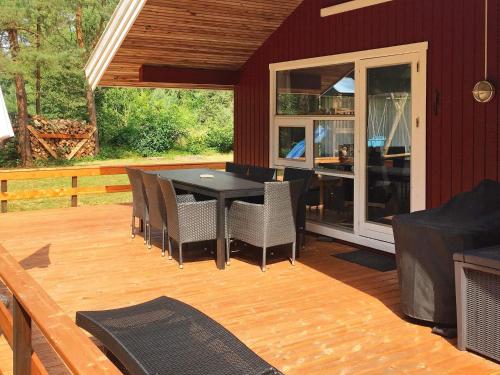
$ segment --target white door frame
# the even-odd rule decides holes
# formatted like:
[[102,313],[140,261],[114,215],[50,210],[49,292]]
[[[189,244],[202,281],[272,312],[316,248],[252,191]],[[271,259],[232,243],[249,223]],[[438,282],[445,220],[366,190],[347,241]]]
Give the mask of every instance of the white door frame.
[[357,194],[358,226],[358,233],[363,236],[393,243],[394,242],[392,226],[365,222],[366,210],[366,149],[367,97],[366,93],[367,83],[367,69],[379,67],[411,64],[411,106],[411,156],[410,195],[411,199],[410,210],[414,211],[425,209],[426,192],[426,129],[425,125],[426,103],[426,72],[425,53],[419,52],[361,60],[357,65],[356,75],[357,93],[356,99],[358,103],[357,110],[359,114],[356,118],[356,136],[359,162],[357,170],[358,174]]

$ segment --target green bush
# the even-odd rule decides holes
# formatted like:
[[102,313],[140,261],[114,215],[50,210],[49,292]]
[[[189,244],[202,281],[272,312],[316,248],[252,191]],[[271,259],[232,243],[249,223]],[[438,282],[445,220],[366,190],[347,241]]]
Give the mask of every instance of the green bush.
[[161,154],[173,149],[199,155],[210,148],[220,152],[228,152],[232,150],[233,138],[233,96],[231,92],[222,91],[145,89],[125,89],[109,88],[96,91],[96,100],[101,144],[102,148],[110,150],[125,149],[146,156]]
[[102,149],[109,148],[114,148],[131,149],[135,142],[139,137],[138,130],[133,127],[129,120],[134,101],[134,92],[124,89],[98,89],[95,94],[95,98],[97,110],[97,122],[99,129],[100,142]]
[[233,140],[234,134],[232,125],[221,126],[217,124],[212,124],[209,128],[207,134],[206,140],[207,146],[222,153],[226,153],[232,151],[233,147]]
[[4,142],[4,146],[0,146],[0,168],[9,168],[18,166],[20,163],[20,157],[17,151],[17,138],[12,138]]
[[192,134],[187,137],[187,139],[184,148],[188,153],[196,155],[201,154],[207,150],[206,141],[206,135],[204,134]]
[[175,147],[177,143],[183,134],[183,131],[176,119],[159,114],[156,116],[153,114],[144,119],[143,118],[139,126],[139,138],[132,148],[143,156],[148,156],[157,154],[168,151]]

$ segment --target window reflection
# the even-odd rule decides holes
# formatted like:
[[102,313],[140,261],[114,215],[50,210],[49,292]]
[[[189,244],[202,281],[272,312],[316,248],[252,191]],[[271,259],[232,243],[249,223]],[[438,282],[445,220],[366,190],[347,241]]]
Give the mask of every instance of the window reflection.
[[352,173],[354,164],[354,121],[348,120],[336,121],[314,121],[314,165],[316,169],[325,170],[338,171]]
[[354,115],[354,63],[343,64],[301,69],[289,70],[277,72],[277,115],[338,115],[349,116]]
[[305,142],[306,132],[305,127],[293,127],[279,126],[279,152],[278,154],[279,158],[284,159],[299,160],[304,161],[306,154],[306,140]]
[[394,215],[410,212],[411,125],[412,96],[411,91],[411,65],[406,64],[379,68],[372,68],[367,71],[367,109],[368,115],[366,127],[367,134],[366,165],[367,172],[366,185],[367,194],[366,211],[366,220],[374,223],[390,225]]

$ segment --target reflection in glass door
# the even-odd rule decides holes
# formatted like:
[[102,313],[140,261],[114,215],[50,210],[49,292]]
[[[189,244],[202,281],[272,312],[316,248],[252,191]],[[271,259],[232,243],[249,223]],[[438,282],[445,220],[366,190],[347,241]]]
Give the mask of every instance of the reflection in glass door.
[[354,159],[355,151],[354,146],[355,142],[354,133],[354,119],[345,118],[334,120],[314,120],[313,124],[314,134],[314,167],[318,173],[313,179],[307,196],[306,203],[309,208],[307,219],[352,232],[354,228]]
[[412,99],[411,80],[411,64],[372,68],[367,69],[367,78],[366,109],[367,113],[366,130],[366,178],[365,182],[366,196],[365,209],[367,221],[381,224],[390,225],[394,215],[410,212],[410,179],[411,157],[411,103]]
[[[422,208],[421,191],[425,190],[425,126],[418,128],[420,123],[419,116],[425,108],[425,102],[419,100],[415,89],[420,93],[425,85],[418,82],[422,77],[419,71],[418,55],[410,54],[369,60],[364,61],[361,65],[361,75],[363,79],[362,93],[360,103],[362,114],[360,118],[360,137],[361,147],[360,170],[360,232],[366,236],[390,242],[393,241],[391,224],[394,216]],[[424,180],[414,184],[415,175]],[[416,159],[418,165],[414,171]]]

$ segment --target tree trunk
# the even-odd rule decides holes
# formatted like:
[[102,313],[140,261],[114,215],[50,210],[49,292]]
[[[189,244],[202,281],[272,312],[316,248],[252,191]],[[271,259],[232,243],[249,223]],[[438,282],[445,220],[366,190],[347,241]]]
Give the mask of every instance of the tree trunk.
[[95,128],[96,129],[94,133],[95,141],[95,146],[94,150],[96,155],[99,154],[100,149],[99,136],[99,132],[97,127],[96,106],[95,107],[94,93],[90,86],[89,86],[87,82],[86,83],[86,95],[88,111],[89,119],[91,123]]
[[[96,155],[100,152],[99,138],[99,134],[97,126],[96,108],[95,106],[94,93],[92,89],[88,84],[87,80],[85,80],[86,99],[87,105],[87,110],[89,121],[96,129],[95,134],[95,153]],[[80,0],[77,2],[77,6],[75,18],[75,24],[76,34],[78,46],[81,50],[83,54],[86,54],[86,49],[84,39],[82,18],[83,10],[83,2]]]
[[[36,114],[40,116],[42,114],[41,111],[41,64],[37,60],[35,70],[35,100]],[[36,33],[36,47],[38,53],[41,46],[41,24],[42,20],[39,14],[37,18]]]
[[[32,158],[30,138],[27,127],[28,119],[27,98],[24,78],[21,73],[16,73],[15,76],[16,97],[17,101],[18,114],[17,118],[19,143],[22,165],[26,167],[32,165]],[[9,29],[8,33],[10,49],[13,61],[15,61],[19,52],[18,36],[17,29]]]

